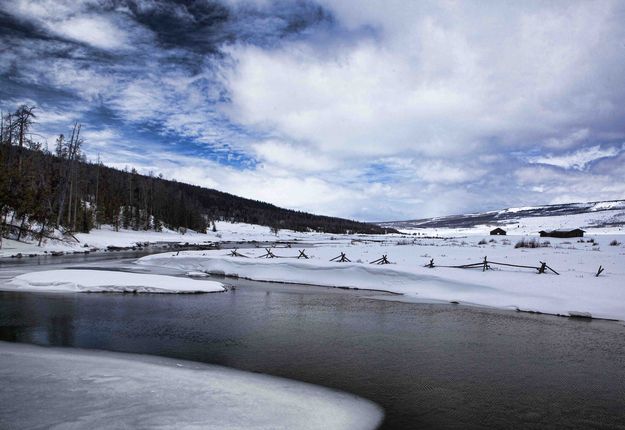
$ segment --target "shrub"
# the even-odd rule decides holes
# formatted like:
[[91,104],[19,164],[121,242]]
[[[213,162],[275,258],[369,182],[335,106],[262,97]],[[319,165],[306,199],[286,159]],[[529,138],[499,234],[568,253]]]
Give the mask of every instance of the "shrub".
[[619,242],[615,239],[613,240],[608,244],[611,246],[616,246],[620,245],[620,242]]
[[533,238],[529,240],[528,240],[524,238],[519,241],[515,244],[515,248],[534,248],[547,247],[551,246],[549,241],[545,241],[541,243],[540,241]]
[[484,239],[483,239],[479,241],[478,244],[479,245],[486,245],[487,243],[488,242]]

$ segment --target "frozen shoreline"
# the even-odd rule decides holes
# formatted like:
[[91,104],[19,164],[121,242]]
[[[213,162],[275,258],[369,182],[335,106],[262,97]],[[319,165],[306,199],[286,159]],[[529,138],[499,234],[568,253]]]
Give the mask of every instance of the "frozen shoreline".
[[[535,249],[516,249],[513,244],[501,241],[487,245],[477,245],[481,238],[477,236],[465,242],[420,240],[410,244],[340,243],[318,246],[309,250],[310,259],[296,259],[298,251],[294,249],[275,249],[275,254],[285,258],[257,258],[266,251],[254,249],[244,251],[249,258],[230,257],[225,250],[191,251],[150,255],[138,260],[138,264],[173,268],[185,272],[199,272],[264,281],[365,289],[400,293],[413,300],[440,301],[576,317],[590,317],[625,321],[625,272],[622,267],[624,254],[621,246],[606,246],[606,251],[599,251],[596,242],[570,245],[565,241],[554,242],[552,246]],[[439,267],[432,269],[423,266],[433,257],[438,265],[459,265],[481,260],[485,254],[496,261],[537,266],[540,261],[545,261],[560,272],[560,276],[550,273],[538,275],[536,270],[501,267],[484,272],[480,269],[462,269]],[[328,261],[345,251],[352,262],[338,263]],[[385,254],[393,264],[383,265],[367,264]],[[598,277],[594,276],[600,263],[607,270]],[[601,240],[608,241],[610,236]]]
[[29,345],[0,342],[0,373],[3,383],[0,387],[0,423],[7,427],[24,428],[61,426],[83,428],[166,428],[315,429],[375,429],[383,417],[381,409],[373,403],[352,395],[304,383],[205,364],[148,356],[73,349],[48,348]]

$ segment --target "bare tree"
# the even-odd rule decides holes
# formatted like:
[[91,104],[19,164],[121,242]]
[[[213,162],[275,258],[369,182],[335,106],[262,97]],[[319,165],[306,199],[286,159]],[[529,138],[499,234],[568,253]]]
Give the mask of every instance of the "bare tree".
[[61,178],[59,190],[59,200],[56,226],[60,226],[64,215],[66,198],[68,202],[68,221],[67,225],[69,226],[71,222],[72,206],[72,195],[73,183],[72,178],[76,164],[76,158],[79,152],[82,141],[80,138],[80,133],[81,125],[76,122],[73,128],[70,140],[67,144],[64,144],[64,139],[61,134],[57,140],[57,155],[64,159],[62,166]]
[[26,140],[26,136],[36,117],[34,113],[35,106],[21,105],[14,114],[15,118],[14,126],[17,132],[17,137],[19,150],[18,155],[19,160],[18,173],[21,173],[22,163],[22,157],[21,153]]

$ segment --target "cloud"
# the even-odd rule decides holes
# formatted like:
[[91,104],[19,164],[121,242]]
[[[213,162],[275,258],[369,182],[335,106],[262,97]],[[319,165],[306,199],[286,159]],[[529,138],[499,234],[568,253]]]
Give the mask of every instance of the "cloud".
[[590,137],[590,130],[587,128],[583,128],[581,129],[575,130],[569,134],[563,136],[557,137],[552,137],[545,140],[545,147],[549,148],[558,149],[567,149],[580,143],[586,140]]
[[[421,3],[387,2],[382,13],[376,3],[323,2],[347,32],[359,33],[361,37],[319,47],[314,39],[293,40],[271,48],[236,43],[226,51],[236,64],[224,74],[230,98],[224,111],[234,121],[259,132],[277,135],[284,145],[331,155],[343,168],[354,168],[384,183],[393,183],[396,189],[418,189],[421,194],[428,193],[443,208],[451,192],[471,195],[465,200],[477,205],[512,204],[527,197],[508,172],[525,163],[548,163],[571,169],[591,168],[594,160],[616,155],[613,139],[622,133],[623,111],[617,107],[624,92],[612,84],[625,69],[625,62],[614,57],[614,52],[623,52],[623,31],[615,17],[623,15],[623,10],[617,2],[540,4],[467,6],[456,3]],[[449,194],[427,184],[446,185]],[[570,149],[570,153],[553,155],[552,150]],[[502,193],[510,195],[505,201],[492,196]],[[387,198],[388,206],[398,203]],[[409,161],[401,166],[396,159]],[[373,163],[382,167],[367,169]]]
[[625,191],[617,185],[625,137],[625,114],[621,101],[625,96],[624,5],[619,1],[492,3],[373,1],[266,1],[180,2],[157,0],[102,2],[98,0],[0,0],[3,23],[0,34],[6,48],[0,51],[0,94],[3,110],[26,100],[39,106],[38,134],[52,138],[78,120],[84,123],[85,148],[93,159],[97,150],[108,165],[134,165],[182,180],[298,209],[370,220],[409,218],[538,203],[566,198],[591,198],[587,183],[596,187],[596,195],[625,198]]
[[52,32],[76,41],[85,43],[98,48],[109,50],[123,48],[127,46],[129,36],[110,21],[101,17],[92,17],[82,16],[68,19],[57,23],[49,24],[48,27]]
[[1,7],[7,13],[12,14],[24,22],[31,24],[36,24],[39,28],[52,35],[68,40],[89,45],[96,48],[106,50],[116,50],[130,48],[128,43],[131,36],[127,28],[131,29],[136,39],[139,34],[145,35],[144,29],[130,24],[124,15],[103,13],[93,14],[89,11],[99,5],[94,1],[55,1],[45,0],[41,1],[19,0],[11,5],[6,4]]
[[88,127],[81,130],[81,135],[89,149],[96,149],[97,151],[106,150],[114,145],[118,145],[122,137],[116,130],[108,128],[98,129],[92,129]]
[[[567,172],[548,166],[537,166],[522,167],[515,171],[515,177],[521,187],[540,193],[544,203],[558,204],[558,203],[611,200],[625,197],[625,184],[621,181],[615,181],[613,174],[605,174],[582,171]],[[618,175],[624,172],[614,172]]]
[[583,170],[591,163],[602,158],[613,157],[625,150],[625,143],[619,147],[614,147],[602,148],[598,145],[580,149],[574,152],[558,155],[549,154],[528,158],[528,163],[539,164],[545,164],[560,167],[566,169],[572,169]]
[[[429,88],[412,79],[412,70],[409,65],[372,45],[367,43],[354,47],[337,58],[321,58],[309,47],[295,44],[277,53],[247,46],[234,48],[229,52],[237,60],[237,66],[228,77],[227,85],[231,93],[232,104],[230,110],[233,120],[264,130],[274,130],[295,141],[306,142],[328,153],[353,157],[389,156],[402,151],[430,154],[447,154],[452,151],[464,152],[467,148],[466,142],[460,140],[456,130],[463,127],[465,112],[475,108],[475,98],[455,88],[445,87]],[[452,118],[445,128],[442,120],[447,114]]]
[[283,169],[294,169],[301,172],[325,172],[336,169],[339,165],[336,161],[329,157],[318,153],[313,153],[309,150],[295,146],[286,144],[282,142],[273,140],[269,140],[253,144],[252,147],[256,155],[259,159],[267,164],[266,168],[272,168],[277,167]]
[[[338,46],[330,53],[304,41],[289,42],[278,49],[267,49],[246,45],[235,46],[228,51],[237,65],[226,78],[232,101],[231,114],[234,120],[264,130],[274,130],[296,141],[307,142],[325,151],[352,156],[380,156],[406,152],[447,156],[487,148],[488,137],[497,136],[502,147],[521,148],[570,124],[578,124],[597,116],[597,106],[602,107],[604,115],[623,115],[614,109],[623,93],[602,79],[607,73],[602,65],[614,62],[605,44],[616,50],[623,51],[611,30],[621,33],[609,15],[613,8],[609,3],[592,4],[580,3],[564,9],[509,10],[488,7],[488,21],[460,20],[467,10],[461,7],[441,8],[401,7],[391,2],[390,13],[367,13],[352,7],[336,7],[342,17],[347,9],[356,15],[345,17],[352,27],[371,25],[380,29],[377,37],[364,38],[353,45]],[[487,35],[495,41],[488,44],[482,35]],[[623,71],[623,63],[614,67]]]

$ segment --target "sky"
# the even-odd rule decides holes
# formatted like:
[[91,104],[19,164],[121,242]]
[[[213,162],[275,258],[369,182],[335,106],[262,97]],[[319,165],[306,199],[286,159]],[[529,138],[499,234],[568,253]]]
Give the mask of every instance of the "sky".
[[625,1],[385,1],[145,0],[0,0],[0,107],[6,112],[24,103],[38,106],[34,135],[52,148],[56,134],[69,132],[74,121],[82,122],[87,156],[118,168],[130,167],[294,209],[367,221],[401,220],[519,206],[625,198]]

